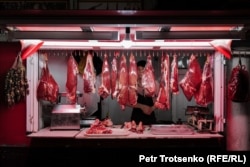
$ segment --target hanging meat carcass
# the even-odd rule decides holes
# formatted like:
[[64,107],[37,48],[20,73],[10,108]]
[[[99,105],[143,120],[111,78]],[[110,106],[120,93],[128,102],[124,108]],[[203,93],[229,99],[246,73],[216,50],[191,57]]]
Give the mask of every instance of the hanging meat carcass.
[[96,76],[93,64],[93,56],[89,53],[88,52],[87,57],[86,64],[83,72],[83,76],[84,92],[87,93],[95,93],[96,90],[95,89]]
[[111,98],[114,99],[117,97],[118,89],[118,66],[117,59],[119,54],[116,52],[112,60],[111,65]]
[[184,94],[188,101],[192,101],[191,100],[196,91],[198,91],[202,80],[202,71],[195,55],[192,54],[189,60],[189,64],[188,69],[184,77],[180,82],[180,86],[182,89]]
[[109,67],[108,58],[107,54],[104,54],[104,60],[102,68],[101,79],[101,85],[98,89],[98,93],[101,97],[106,98],[110,95],[111,91],[111,87],[110,72]]
[[175,54],[174,53],[173,58],[171,65],[171,70],[170,85],[170,89],[173,94],[178,94],[179,90],[178,79],[178,66],[177,55]]
[[137,71],[137,67],[134,55],[131,53],[129,60],[129,78],[128,76],[129,80],[128,94],[128,98],[129,104],[133,106],[137,104],[137,76],[138,78]]
[[212,56],[210,55],[208,55],[203,69],[202,77],[202,81],[198,93],[197,91],[194,95],[195,100],[198,105],[205,106],[205,107],[209,104],[213,102],[214,95],[213,86],[213,80],[212,63]]
[[41,77],[37,87],[37,99],[40,100],[44,100],[48,101],[52,103],[56,103],[58,99],[59,87],[59,86],[56,81],[52,75],[49,70],[48,63],[48,59],[47,54],[44,54],[43,56],[45,63],[44,61],[44,65],[42,68]]
[[169,72],[170,74],[169,67],[169,56],[167,55],[162,55],[161,60],[161,76],[159,92],[156,99],[155,103],[155,107],[161,109],[168,109],[170,108],[169,89]]
[[234,102],[248,102],[250,98],[249,95],[249,74],[247,70],[246,71],[246,66],[241,64],[241,58],[239,58],[239,64],[235,67],[233,69],[231,73],[231,74],[228,85],[228,98]]
[[126,105],[128,101],[128,74],[127,63],[125,55],[123,54],[120,59],[119,70],[118,88],[118,93],[117,100],[120,105],[122,110],[124,110]]
[[66,86],[67,98],[71,105],[72,104],[76,104],[77,102],[76,92],[77,90],[77,75],[79,71],[78,72],[78,67],[77,63],[72,55],[71,55],[68,60],[67,65],[67,77]]
[[144,95],[146,96],[153,97],[155,95],[156,91],[156,86],[155,81],[154,70],[152,64],[152,59],[151,55],[148,55],[147,58],[147,62],[145,66],[144,71],[142,75],[142,85],[144,89]]

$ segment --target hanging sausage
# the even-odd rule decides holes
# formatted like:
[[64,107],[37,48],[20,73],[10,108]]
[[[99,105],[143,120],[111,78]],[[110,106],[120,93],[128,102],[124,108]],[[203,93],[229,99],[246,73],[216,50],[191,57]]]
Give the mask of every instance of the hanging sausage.
[[14,105],[24,99],[28,93],[28,84],[26,76],[26,70],[22,62],[21,54],[19,53],[15,60],[15,61],[12,67],[7,73],[5,79],[4,91],[5,99],[6,104],[10,107]]

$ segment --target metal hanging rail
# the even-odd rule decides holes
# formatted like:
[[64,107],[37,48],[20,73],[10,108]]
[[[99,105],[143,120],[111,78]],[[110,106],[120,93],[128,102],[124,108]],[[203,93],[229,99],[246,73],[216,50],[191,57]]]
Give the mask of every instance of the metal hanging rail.
[[[167,55],[172,56],[175,54],[182,56],[189,56],[192,54],[194,54],[198,56],[205,56],[208,54],[212,54],[215,52],[212,50],[156,50],[158,51],[154,50],[90,50],[95,52],[97,56],[103,57],[104,55],[105,54],[106,54],[111,57],[115,55],[116,54],[120,55],[124,54],[126,56],[130,55],[132,53],[136,56],[145,56],[152,55],[153,57],[157,56],[161,56],[163,54],[169,54]],[[45,53],[49,56],[69,56],[73,54],[76,55],[86,55],[89,50],[72,50],[74,49],[65,50],[67,49],[59,50],[50,49],[52,50],[45,49],[47,50],[39,50],[39,53]]]

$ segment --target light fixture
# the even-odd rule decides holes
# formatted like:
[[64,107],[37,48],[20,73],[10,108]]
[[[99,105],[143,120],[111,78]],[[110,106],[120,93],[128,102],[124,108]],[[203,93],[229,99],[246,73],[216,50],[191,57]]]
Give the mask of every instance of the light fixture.
[[[93,49],[93,47],[99,47],[102,49],[115,49],[113,48],[120,49],[124,49],[124,46],[120,44],[122,43],[116,42],[111,42],[103,41],[101,42],[93,40],[89,41],[61,41],[52,40],[46,41],[45,39],[44,43],[41,48],[44,49],[59,49],[57,48],[64,49]],[[209,41],[182,42],[165,42],[162,40],[156,40],[158,41],[144,42],[133,42],[131,41],[133,45],[133,49],[153,49],[153,47],[160,47],[160,49],[200,49],[211,50],[215,49],[209,44]]]
[[125,33],[125,37],[121,43],[124,48],[130,48],[132,46],[132,42],[130,38],[130,27],[126,27],[125,31],[126,29]]

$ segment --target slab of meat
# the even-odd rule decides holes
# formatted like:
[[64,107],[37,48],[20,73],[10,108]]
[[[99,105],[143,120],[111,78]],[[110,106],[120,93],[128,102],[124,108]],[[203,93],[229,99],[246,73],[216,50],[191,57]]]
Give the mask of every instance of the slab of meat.
[[133,120],[129,122],[124,122],[124,129],[128,129],[127,130],[135,133],[142,134],[144,132],[145,128],[142,121],[139,122],[137,126],[136,122]]
[[142,85],[144,89],[144,95],[146,96],[153,97],[155,95],[156,89],[155,79],[153,66],[152,65],[152,60],[151,55],[148,55],[147,58],[147,62],[145,66],[144,71],[142,75]]
[[118,67],[117,58],[119,54],[117,53],[116,52],[112,60],[111,65],[112,69],[111,67],[111,98],[114,99],[117,97],[118,89]]
[[83,72],[83,76],[84,92],[87,93],[95,93],[96,90],[95,89],[96,75],[94,70],[93,61],[93,57],[89,52],[87,55],[86,64]]
[[159,91],[154,105],[155,105],[156,108],[163,109],[168,109],[170,108],[169,93],[169,77],[170,73],[169,66],[169,56],[167,55],[162,55],[161,60],[161,78]]
[[122,110],[124,110],[126,105],[128,101],[128,74],[127,63],[125,55],[122,55],[120,59],[119,72],[118,89],[118,93],[117,100],[120,105]]
[[112,134],[112,129],[107,127],[103,124],[103,122],[98,119],[97,119],[91,124],[90,129],[89,127],[86,131],[86,134]]
[[68,60],[67,65],[67,77],[66,86],[67,98],[71,105],[72,104],[76,104],[77,102],[76,92],[77,90],[77,80],[78,68],[77,63],[72,55],[71,55]]
[[178,68],[177,55],[175,54],[174,53],[173,58],[171,65],[171,72],[170,85],[170,89],[173,94],[178,94],[179,90],[178,79]]
[[195,55],[191,55],[190,59],[189,60],[189,64],[188,69],[184,77],[180,82],[180,86],[182,89],[184,94],[188,101],[192,101],[191,100],[195,92],[198,91],[200,85],[202,80],[202,71]]
[[234,102],[247,102],[250,100],[249,91],[249,84],[250,82],[249,77],[249,73],[247,70],[246,66],[241,64],[241,58],[239,58],[239,64],[235,67],[233,69],[231,73],[230,78],[228,84],[228,98]]
[[164,84],[162,81],[160,84],[159,92],[156,99],[154,106],[159,109],[163,109],[167,108],[166,103],[165,103],[167,99],[167,97],[166,92],[164,88]]
[[[42,68],[41,77],[37,87],[37,100],[44,100],[48,101],[52,103],[56,103],[58,99],[59,87],[59,86],[54,78],[50,72],[48,66],[48,58],[46,54],[45,53],[44,58],[45,62],[43,67]],[[6,78],[8,82],[6,83],[5,84],[5,89],[4,93],[10,98],[10,104],[15,104],[16,101],[14,100],[17,100],[9,91],[13,91],[12,89],[16,87],[20,82],[16,83],[19,80],[15,81],[15,80],[18,75],[16,77],[17,70],[18,70],[24,74],[23,72],[25,72],[23,70],[19,70],[19,68],[24,68],[18,65],[20,63],[15,62],[15,64],[12,68],[7,74]],[[19,54],[16,60],[17,61],[18,59],[21,60],[20,56]],[[8,96],[12,95],[11,97]],[[15,78],[14,80],[12,79]]]
[[194,97],[197,104],[202,106],[206,106],[211,103],[213,102],[213,94],[214,96],[213,87],[213,76],[211,64],[212,62],[212,56],[208,54],[206,62],[203,69],[202,77],[202,81],[200,86],[199,91],[194,94]]
[[129,70],[129,80],[128,95],[129,95],[128,98],[129,104],[133,106],[137,104],[137,76],[138,78],[137,71],[137,67],[134,55],[131,53],[129,60],[129,65],[130,63]]
[[98,89],[98,93],[101,97],[105,98],[109,96],[111,92],[111,85],[110,74],[109,65],[107,57],[107,54],[104,55],[103,67],[102,65],[101,81],[101,85]]

